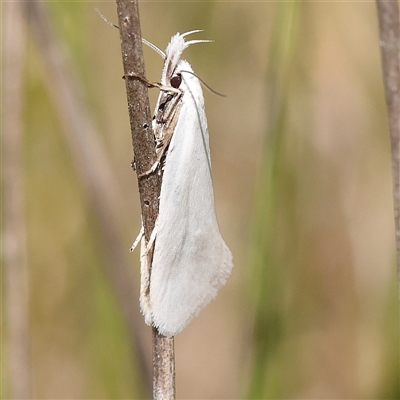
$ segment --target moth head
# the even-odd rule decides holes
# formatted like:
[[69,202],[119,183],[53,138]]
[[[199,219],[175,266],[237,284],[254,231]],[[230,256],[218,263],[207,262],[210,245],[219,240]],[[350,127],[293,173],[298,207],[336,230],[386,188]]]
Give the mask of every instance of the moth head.
[[197,40],[185,41],[185,37],[193,33],[202,32],[202,30],[194,30],[182,34],[178,33],[173,36],[172,37],[165,51],[165,53],[153,44],[142,38],[143,42],[154,50],[164,58],[164,65],[161,78],[161,84],[168,87],[169,86],[175,89],[179,89],[183,80],[182,73],[187,73],[196,77],[207,89],[216,94],[225,97],[225,96],[213,90],[201,79],[194,73],[187,61],[181,59],[183,51],[192,44],[214,42],[211,40]]
[[211,40],[197,40],[185,41],[185,37],[189,35],[195,33],[203,31],[201,30],[194,30],[182,34],[178,33],[173,36],[172,37],[166,49],[165,54],[164,61],[164,65],[161,82],[166,85],[170,84],[173,88],[178,88],[181,82],[182,77],[177,70],[183,51],[192,44],[212,42]]

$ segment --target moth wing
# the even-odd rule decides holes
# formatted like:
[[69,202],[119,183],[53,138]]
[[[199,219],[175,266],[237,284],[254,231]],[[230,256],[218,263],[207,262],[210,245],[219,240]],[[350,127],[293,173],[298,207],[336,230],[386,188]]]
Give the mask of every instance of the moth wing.
[[208,132],[202,97],[199,103],[196,93],[202,93],[196,77],[187,77],[186,81],[191,81],[195,90],[186,92],[179,118],[168,150],[161,189],[158,222],[158,230],[155,244],[150,283],[150,301],[153,323],[163,335],[172,336],[180,332],[216,295],[220,287],[225,284],[233,266],[231,253],[221,236],[217,222],[215,211],[211,172]]

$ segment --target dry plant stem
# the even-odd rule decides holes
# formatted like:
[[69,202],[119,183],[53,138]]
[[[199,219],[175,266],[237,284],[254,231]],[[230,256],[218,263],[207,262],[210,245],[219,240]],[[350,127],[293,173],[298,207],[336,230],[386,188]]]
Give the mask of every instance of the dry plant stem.
[[[154,136],[151,125],[151,115],[147,87],[143,79],[125,79],[134,157],[133,165],[135,166],[138,177],[138,183],[145,237],[148,241],[152,231],[158,214],[159,198],[162,178],[161,173],[152,173],[139,178],[144,172],[149,171],[156,159]],[[145,71],[142,47],[138,2],[134,0],[116,0],[120,32],[123,63],[125,77],[138,75],[145,78]],[[165,337],[159,334],[157,330],[153,328],[153,399],[162,400],[175,399],[174,339]]]
[[[151,114],[149,102],[147,85],[140,79],[128,78],[128,76],[145,76],[139,20],[137,5],[135,1],[123,1],[117,0],[117,9],[119,22],[123,63],[126,87],[134,157],[133,164],[139,176],[150,169],[156,160],[154,138],[151,121]],[[149,174],[138,180],[138,182],[145,236],[148,241],[158,214],[158,198],[161,186],[161,178],[159,174]]]
[[379,25],[380,44],[383,75],[391,141],[392,168],[393,180],[393,195],[394,201],[395,231],[397,254],[398,290],[400,302],[400,46],[399,7],[397,1],[377,0],[377,6]]
[[3,96],[2,121],[3,135],[2,141],[3,173],[3,245],[5,285],[6,319],[8,348],[7,361],[4,365],[8,365],[10,376],[12,397],[16,399],[31,398],[30,380],[28,330],[29,326],[28,307],[28,277],[26,255],[26,234],[24,212],[23,168],[23,140],[22,135],[23,127],[21,123],[23,110],[22,76],[25,50],[25,28],[23,18],[23,8],[22,3],[12,2],[4,5],[5,16],[3,50]]
[[141,380],[149,392],[151,385],[151,373],[144,354],[144,344],[138,328],[141,318],[134,286],[128,272],[131,267],[127,259],[129,254],[128,249],[121,245],[119,228],[124,220],[123,208],[118,202],[122,197],[105,150],[99,140],[100,136],[82,98],[80,88],[83,86],[76,77],[66,54],[62,51],[64,47],[58,42],[52,29],[45,3],[33,0],[25,3],[27,14],[39,49],[43,58],[46,68],[45,83],[58,116],[66,142],[69,147],[76,170],[94,210],[103,236],[105,264],[107,274],[113,291],[121,308],[126,321],[132,346],[133,356],[140,363],[142,375]]
[[[175,388],[174,381],[175,377],[174,352],[174,337],[166,337],[159,334],[156,328],[153,327],[153,337],[154,353],[153,357],[154,369],[154,376],[157,377],[157,383],[153,387],[153,399],[175,399]],[[159,359],[155,358],[159,357]]]

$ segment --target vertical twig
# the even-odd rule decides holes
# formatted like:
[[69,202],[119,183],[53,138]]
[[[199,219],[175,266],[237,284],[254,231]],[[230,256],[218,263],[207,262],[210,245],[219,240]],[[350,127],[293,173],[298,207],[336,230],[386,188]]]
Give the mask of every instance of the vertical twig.
[[[139,175],[150,169],[156,159],[154,137],[151,126],[151,116],[147,88],[143,81],[136,79],[126,79],[126,85],[128,106],[134,155],[133,165]],[[145,78],[145,71],[142,48],[139,13],[137,0],[116,0],[120,31],[122,56],[125,76],[137,75]],[[157,330],[153,328],[153,398],[159,400],[175,399],[174,339],[165,337],[159,334]],[[148,241],[158,214],[159,198],[162,176],[158,174],[151,174],[138,180],[139,191],[145,236]]]
[[175,379],[174,346],[174,337],[166,337],[158,333],[157,329],[153,327],[153,366],[154,370],[153,387],[153,400],[170,400],[175,399]]
[[4,218],[3,233],[3,252],[5,267],[6,321],[8,335],[9,351],[7,359],[10,370],[11,389],[13,398],[18,399],[31,398],[30,380],[28,332],[29,328],[28,305],[28,277],[26,257],[26,237],[24,211],[22,132],[23,109],[22,79],[25,49],[25,40],[24,23],[22,13],[22,3],[12,2],[5,5],[5,21],[3,49],[3,107],[2,111],[3,123],[2,153],[3,159],[3,214]]
[[380,44],[383,76],[388,116],[391,146],[393,184],[394,213],[395,221],[395,232],[397,255],[398,289],[399,299],[400,301],[400,64],[400,40],[399,17],[399,9],[397,0],[388,1],[386,0],[377,0],[377,6],[379,25]]

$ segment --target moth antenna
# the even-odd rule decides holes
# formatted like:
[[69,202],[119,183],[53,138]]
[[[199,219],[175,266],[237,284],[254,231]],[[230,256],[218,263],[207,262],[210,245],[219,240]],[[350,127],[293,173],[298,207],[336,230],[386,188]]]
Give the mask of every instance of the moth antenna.
[[207,89],[211,92],[217,95],[222,97],[226,97],[227,96],[223,94],[218,92],[213,89],[202,80],[198,75],[191,71],[183,70],[179,72],[181,72],[188,73],[196,77],[204,86]]
[[[165,60],[165,53],[156,46],[150,42],[143,38],[142,37],[142,42],[162,56]],[[118,29],[119,29],[119,26],[109,21],[101,12],[98,8],[95,8],[95,10],[104,21],[108,24]]]
[[142,37],[142,42],[155,51],[156,51],[164,60],[166,56],[165,53],[156,46],[150,42],[143,38]]
[[95,10],[104,21],[108,24],[118,29],[119,29],[119,26],[118,26],[111,22],[102,14],[98,8],[95,8]]

